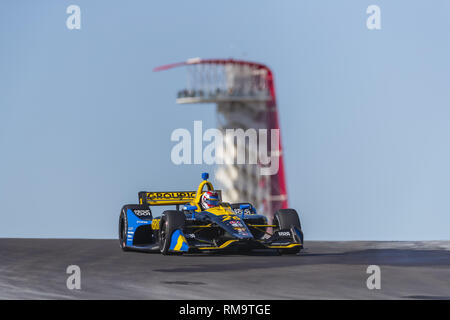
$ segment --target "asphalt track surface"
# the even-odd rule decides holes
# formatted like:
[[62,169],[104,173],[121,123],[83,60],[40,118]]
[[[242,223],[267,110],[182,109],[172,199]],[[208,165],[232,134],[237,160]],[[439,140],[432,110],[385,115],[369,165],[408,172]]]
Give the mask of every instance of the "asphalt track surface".
[[[158,254],[120,251],[117,240],[47,239],[0,239],[0,299],[7,299],[450,299],[450,242],[307,242],[305,250],[294,256],[278,256],[275,252],[257,253],[250,255],[227,254],[166,256]],[[81,290],[69,290],[66,286],[66,268],[70,265],[78,265],[81,269]],[[381,290],[368,290],[366,284],[368,276],[366,272],[369,265],[378,265],[381,269]]]

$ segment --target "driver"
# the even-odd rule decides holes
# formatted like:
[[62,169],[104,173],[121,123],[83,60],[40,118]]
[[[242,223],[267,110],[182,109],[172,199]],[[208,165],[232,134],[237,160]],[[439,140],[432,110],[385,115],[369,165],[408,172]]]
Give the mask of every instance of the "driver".
[[207,191],[202,194],[200,202],[201,205],[204,210],[215,207],[219,205],[219,197],[218,192],[214,191]]

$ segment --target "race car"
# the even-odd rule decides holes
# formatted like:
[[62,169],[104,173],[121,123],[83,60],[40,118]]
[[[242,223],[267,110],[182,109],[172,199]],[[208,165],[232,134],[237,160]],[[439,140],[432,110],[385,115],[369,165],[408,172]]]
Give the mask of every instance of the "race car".
[[[232,203],[222,202],[220,190],[215,190],[212,183],[208,181],[209,173],[202,173],[202,180],[196,191],[166,192],[138,192],[139,204],[127,204],[122,207],[119,220],[119,238],[121,250],[152,251],[160,251],[163,255],[174,254],[234,250],[246,252],[256,249],[269,249],[276,250],[281,254],[297,254],[303,247],[303,234],[298,214],[294,209],[280,209],[274,214],[272,224],[268,224],[266,216],[257,214],[256,209],[249,203]],[[152,206],[175,206],[170,210],[163,211],[161,217],[152,217]]]

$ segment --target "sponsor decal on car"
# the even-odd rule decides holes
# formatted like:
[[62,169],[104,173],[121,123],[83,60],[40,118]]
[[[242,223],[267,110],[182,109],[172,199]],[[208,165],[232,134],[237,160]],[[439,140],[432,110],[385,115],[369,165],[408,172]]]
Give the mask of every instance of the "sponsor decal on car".
[[230,221],[229,223],[234,227],[244,227],[244,226],[241,221]]
[[289,242],[274,242],[272,243],[271,244],[271,245],[284,246],[288,245],[291,243]]
[[152,201],[169,200],[176,199],[181,200],[185,199],[187,200],[194,199],[197,192],[193,191],[189,191],[187,192],[150,192],[146,193],[146,196],[148,200]]
[[151,211],[149,210],[134,210],[134,214],[140,217],[145,216],[151,216]]
[[152,228],[153,230],[157,230],[159,229],[160,219],[154,219],[152,222]]

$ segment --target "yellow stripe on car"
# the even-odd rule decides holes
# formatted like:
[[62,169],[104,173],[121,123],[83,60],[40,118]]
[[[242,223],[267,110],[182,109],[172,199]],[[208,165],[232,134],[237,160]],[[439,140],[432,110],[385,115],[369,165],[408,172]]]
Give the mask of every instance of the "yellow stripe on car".
[[184,236],[180,235],[177,240],[177,243],[174,249],[176,251],[180,251],[181,248],[184,242],[185,243],[187,244],[187,242]]
[[268,246],[268,248],[290,248],[298,246],[302,245],[301,244],[295,243],[294,244],[290,244],[285,246]]
[[276,227],[276,225],[259,225],[247,224],[247,226],[256,227]]
[[218,247],[202,247],[197,249],[204,250],[209,250],[218,249],[222,249],[226,247],[232,243],[237,241],[239,240],[229,240],[227,241],[220,246]]

